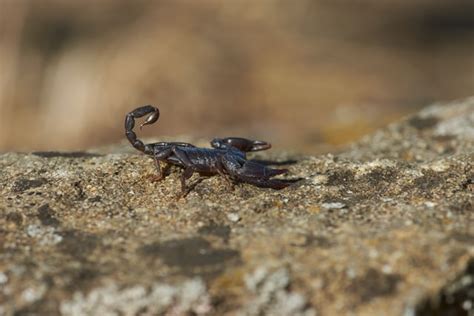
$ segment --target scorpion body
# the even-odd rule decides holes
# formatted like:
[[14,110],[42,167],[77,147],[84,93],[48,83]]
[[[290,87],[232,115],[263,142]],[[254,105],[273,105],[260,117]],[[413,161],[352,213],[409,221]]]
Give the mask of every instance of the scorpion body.
[[263,141],[251,140],[238,137],[216,138],[211,141],[212,148],[197,147],[191,144],[182,142],[161,142],[146,144],[138,138],[133,130],[135,123],[135,119],[148,115],[139,127],[155,123],[160,115],[159,110],[151,105],[147,105],[138,108],[127,114],[125,120],[125,135],[134,148],[154,158],[158,174],[155,180],[162,180],[164,176],[160,163],[175,165],[184,169],[181,178],[181,186],[182,196],[187,193],[186,181],[196,172],[202,175],[214,175],[218,174],[224,177],[230,185],[234,182],[242,182],[261,187],[267,187],[280,190],[295,181],[288,180],[270,179],[277,175],[286,173],[288,169],[273,169],[259,163],[247,160],[246,154],[249,152],[265,150],[271,148],[270,144]]

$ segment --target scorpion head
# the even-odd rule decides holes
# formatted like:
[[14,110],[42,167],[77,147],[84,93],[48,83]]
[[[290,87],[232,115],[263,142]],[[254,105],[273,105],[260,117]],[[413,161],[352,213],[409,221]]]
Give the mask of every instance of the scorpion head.
[[233,147],[241,151],[246,152],[258,151],[265,150],[271,148],[271,144],[263,141],[253,140],[249,140],[244,138],[234,137],[228,137],[226,138],[216,138],[211,141],[211,147],[218,149],[225,149],[231,147]]

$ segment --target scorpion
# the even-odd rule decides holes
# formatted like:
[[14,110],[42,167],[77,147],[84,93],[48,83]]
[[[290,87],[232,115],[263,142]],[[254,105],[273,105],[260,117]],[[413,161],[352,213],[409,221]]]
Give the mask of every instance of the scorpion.
[[189,143],[181,142],[159,142],[146,144],[138,138],[133,130],[135,126],[135,120],[148,115],[140,126],[141,130],[143,126],[155,123],[160,116],[159,109],[151,105],[146,105],[137,108],[126,115],[125,120],[125,135],[133,147],[154,159],[158,175],[154,176],[154,180],[159,181],[165,179],[165,173],[161,166],[160,162],[165,163],[165,168],[174,165],[184,169],[181,175],[181,196],[185,196],[189,192],[185,182],[196,172],[203,176],[222,175],[232,189],[236,182],[248,183],[258,187],[282,189],[292,184],[295,180],[271,179],[275,176],[287,173],[288,169],[272,169],[263,164],[247,159],[247,153],[265,150],[272,148],[268,142],[237,137],[214,138],[210,143],[212,148],[197,147]]

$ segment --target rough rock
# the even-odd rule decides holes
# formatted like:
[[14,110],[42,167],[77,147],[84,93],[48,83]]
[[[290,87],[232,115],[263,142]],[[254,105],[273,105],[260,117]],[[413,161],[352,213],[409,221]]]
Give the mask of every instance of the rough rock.
[[434,105],[413,116],[366,137],[342,152],[317,156],[300,156],[284,152],[260,154],[254,158],[269,160],[290,169],[289,176],[303,180],[279,191],[240,184],[231,192],[221,177],[211,177],[199,182],[187,197],[179,199],[179,170],[175,168],[165,180],[153,183],[148,177],[155,172],[152,160],[122,144],[101,151],[73,152],[3,153],[0,158],[0,315],[88,315],[180,314],[215,315],[229,314],[248,315],[377,315],[423,315],[472,312],[474,279],[474,171],[472,162],[474,145],[474,102],[473,98],[446,104]]

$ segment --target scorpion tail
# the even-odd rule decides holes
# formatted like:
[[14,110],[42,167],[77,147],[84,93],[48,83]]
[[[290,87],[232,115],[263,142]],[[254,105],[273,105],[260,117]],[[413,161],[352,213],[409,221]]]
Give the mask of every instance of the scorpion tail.
[[144,144],[141,140],[138,139],[136,134],[133,130],[135,123],[135,118],[140,118],[148,114],[150,114],[140,126],[140,130],[144,125],[154,124],[158,119],[160,114],[158,108],[154,107],[151,105],[145,105],[134,110],[130,112],[126,115],[125,122],[125,134],[127,138],[134,148],[143,152],[149,155],[153,154],[153,148],[149,145]]

